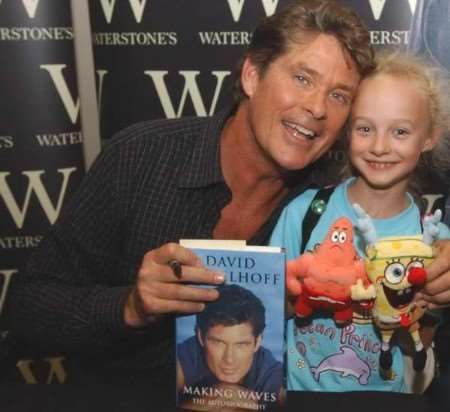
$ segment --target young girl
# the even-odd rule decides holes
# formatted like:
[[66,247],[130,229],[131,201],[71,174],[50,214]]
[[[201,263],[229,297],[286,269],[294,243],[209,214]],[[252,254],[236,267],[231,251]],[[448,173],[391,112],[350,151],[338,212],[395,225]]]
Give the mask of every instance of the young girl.
[[[362,81],[352,108],[349,136],[349,156],[353,175],[335,188],[322,215],[310,235],[305,250],[311,250],[324,239],[332,223],[341,217],[347,217],[354,225],[358,219],[352,204],[358,203],[371,217],[379,237],[421,234],[421,212],[413,196],[417,182],[424,176],[427,169],[446,171],[450,151],[444,134],[448,129],[450,114],[445,101],[448,90],[439,79],[438,73],[415,57],[396,53],[378,58],[376,70]],[[339,391],[378,390],[408,392],[413,391],[412,384],[404,377],[412,374],[397,344],[392,349],[392,372],[387,380],[380,377],[379,363],[381,340],[376,328],[371,322],[360,324],[354,320],[340,327],[333,317],[316,311],[307,324],[290,319],[287,325],[288,390]],[[300,253],[302,242],[302,222],[317,190],[308,190],[290,203],[283,212],[272,235],[271,244],[286,247],[288,260],[296,258]],[[433,377],[432,357],[428,356],[430,360],[421,374],[422,384],[418,391],[423,390]],[[364,257],[364,243],[355,229],[353,243],[360,256]],[[450,238],[450,230],[440,222],[439,238]]]

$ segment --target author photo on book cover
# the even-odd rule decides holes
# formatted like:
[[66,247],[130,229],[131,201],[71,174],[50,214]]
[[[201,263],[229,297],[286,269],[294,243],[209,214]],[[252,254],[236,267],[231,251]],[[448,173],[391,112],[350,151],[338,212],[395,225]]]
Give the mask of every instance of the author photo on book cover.
[[239,285],[226,285],[218,287],[219,297],[216,301],[209,303],[204,310],[195,316],[194,334],[177,343],[177,388],[180,404],[201,410],[217,401],[223,406],[233,406],[244,409],[264,405],[264,411],[278,402],[282,391],[283,371],[282,364],[264,343],[263,334],[266,324],[266,309],[260,298],[251,291]]

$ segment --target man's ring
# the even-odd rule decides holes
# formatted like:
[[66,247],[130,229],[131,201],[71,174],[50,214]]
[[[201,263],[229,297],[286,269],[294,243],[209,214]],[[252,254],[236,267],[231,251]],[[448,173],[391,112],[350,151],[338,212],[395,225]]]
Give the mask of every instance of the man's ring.
[[174,259],[173,259],[169,261],[168,264],[172,270],[173,274],[178,278],[181,278],[182,276],[182,268],[181,264],[178,260]]

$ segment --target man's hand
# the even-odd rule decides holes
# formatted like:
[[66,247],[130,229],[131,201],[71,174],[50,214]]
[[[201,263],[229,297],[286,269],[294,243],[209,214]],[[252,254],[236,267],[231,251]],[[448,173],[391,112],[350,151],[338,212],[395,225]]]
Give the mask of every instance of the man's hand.
[[[175,243],[169,243],[145,253],[138,275],[136,283],[130,293],[124,309],[124,318],[126,325],[134,327],[140,327],[158,319],[163,315],[172,313],[187,314],[199,312],[203,310],[206,302],[212,301],[218,298],[218,292],[214,289],[189,286],[190,283],[217,285],[222,284],[224,280],[224,275],[204,268],[200,259],[190,250]],[[177,277],[167,262],[175,259],[180,262],[182,267],[181,277]]]
[[438,240],[433,245],[436,249],[437,255],[434,261],[427,269],[427,280],[422,291],[417,294],[416,299],[418,306],[425,303],[429,309],[435,309],[444,307],[450,305],[450,240]]

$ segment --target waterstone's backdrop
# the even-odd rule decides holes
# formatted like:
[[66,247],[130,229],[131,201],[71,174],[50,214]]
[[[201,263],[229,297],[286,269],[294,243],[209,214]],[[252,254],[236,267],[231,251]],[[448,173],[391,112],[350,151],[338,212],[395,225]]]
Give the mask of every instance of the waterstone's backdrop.
[[[27,1],[7,0],[0,2],[0,175],[0,314],[3,309],[8,289],[29,254],[38,244],[48,229],[56,220],[64,203],[74,191],[84,175],[81,128],[71,11],[69,1]],[[48,377],[33,374],[33,358],[21,359],[11,365],[14,359],[4,317],[0,321],[0,377],[11,374],[11,378],[32,383]],[[38,360],[47,364],[56,360],[50,360]]]
[[[174,118],[182,116],[208,116],[229,104],[236,63],[251,38],[251,30],[261,18],[274,12],[289,1],[283,0],[88,0],[0,0],[0,337],[0,380],[33,383],[69,383],[73,366],[68,359],[57,353],[36,353],[33,348],[23,346],[8,333],[8,322],[14,322],[14,313],[7,320],[1,314],[10,284],[22,269],[24,262],[54,222],[103,144],[116,132],[133,122],[157,118]],[[353,8],[367,21],[374,47],[408,48],[423,54],[446,69],[450,68],[449,0],[340,0]],[[443,207],[449,183],[445,182],[426,189],[428,208]],[[344,160],[345,152],[337,147],[326,158],[327,167],[335,169]]]

